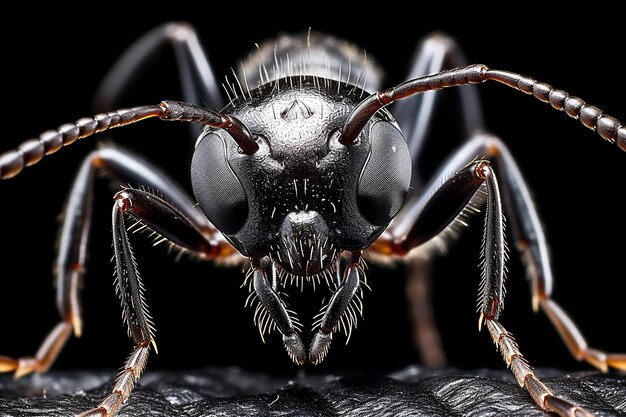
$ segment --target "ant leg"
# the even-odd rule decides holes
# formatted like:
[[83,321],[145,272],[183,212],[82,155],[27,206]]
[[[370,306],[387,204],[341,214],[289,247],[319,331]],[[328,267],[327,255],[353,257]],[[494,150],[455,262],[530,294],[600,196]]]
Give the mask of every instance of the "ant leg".
[[542,225],[527,186],[510,152],[500,140],[489,136],[480,136],[482,150],[493,160],[500,176],[505,182],[504,193],[505,205],[510,212],[509,217],[516,246],[521,254],[521,258],[526,267],[526,273],[531,285],[533,311],[537,312],[541,308],[550,320],[574,358],[580,361],[584,360],[603,372],[607,372],[610,367],[626,371],[626,354],[609,353],[589,347],[581,332],[566,312],[551,297],[553,289],[552,269],[547,245]]
[[[583,335],[566,312],[551,297],[553,286],[553,279],[547,243],[539,216],[526,183],[512,155],[502,141],[490,135],[478,135],[467,144],[459,153],[455,165],[463,163],[473,155],[481,154],[492,160],[499,177],[503,179],[503,198],[514,240],[526,267],[526,273],[531,285],[533,311],[537,312],[541,308],[551,321],[574,358],[585,361],[606,373],[609,367],[626,370],[626,354],[609,353],[589,347]],[[395,224],[395,234],[401,236],[410,222],[405,219]]]
[[[433,267],[430,257],[412,257],[404,261],[407,265],[407,276],[406,293],[409,301],[413,340],[424,364],[433,367],[443,366],[446,362],[446,358],[438,328],[435,322],[431,296],[432,286],[431,271]],[[411,184],[412,190],[421,190],[425,180],[416,168],[423,165],[417,160],[423,156],[426,138],[432,137],[431,128],[435,111],[441,100],[442,91],[434,90],[410,98],[395,104],[394,115],[405,135],[413,162],[413,170]],[[461,49],[455,40],[443,33],[435,32],[424,38],[419,44],[414,55],[412,67],[406,79],[411,79],[456,67],[467,65],[467,61]],[[483,130],[483,114],[476,86],[469,86],[447,92],[449,96],[454,95],[459,108],[462,121],[461,140],[465,142],[477,132]],[[416,199],[419,193],[411,193],[408,204]],[[446,131],[441,134],[449,135]]]
[[[421,156],[424,143],[430,132],[430,127],[441,91],[435,90],[420,94],[397,103],[393,113],[401,128],[404,133],[414,163]],[[422,39],[413,58],[413,64],[406,79],[411,79],[437,73],[449,69],[467,65],[467,60],[456,41],[444,33],[436,32]],[[464,141],[471,136],[484,129],[483,113],[476,86],[453,90],[459,96],[463,126],[462,135]]]
[[409,311],[412,327],[412,340],[420,355],[421,363],[426,367],[439,368],[445,366],[447,359],[443,346],[439,329],[436,322],[432,301],[432,271],[433,267],[431,259],[427,257],[409,257],[405,260],[407,271],[407,281],[405,290],[409,305]]
[[134,341],[134,350],[117,377],[111,393],[94,408],[82,413],[79,417],[89,417],[93,416],[106,417],[115,415],[127,400],[145,368],[151,345],[156,349],[154,337],[154,328],[144,296],[145,289],[139,273],[138,268],[127,233],[129,228],[126,223],[126,219],[131,219],[157,233],[162,239],[179,248],[190,251],[204,258],[218,257],[224,249],[213,242],[198,226],[173,204],[150,192],[139,189],[124,189],[116,194],[112,215],[113,237],[116,271],[116,289],[121,301],[124,320],[128,328],[128,336]]
[[162,50],[167,47],[172,47],[174,52],[180,75],[183,97],[185,101],[217,110],[223,108],[223,98],[208,57],[201,44],[195,28],[189,24],[181,22],[170,22],[159,26],[144,35],[129,47],[111,68],[102,82],[95,97],[94,104],[96,111],[107,111],[118,107],[117,103],[127,90],[137,79]]
[[17,359],[0,355],[0,372],[14,372],[17,378],[32,372],[44,372],[48,370],[69,338],[73,328],[74,333],[78,338],[81,334],[82,323],[79,292],[85,271],[85,266],[91,219],[94,182],[96,170],[102,170],[121,183],[139,183],[146,188],[159,191],[182,213],[181,217],[192,223],[198,235],[193,246],[187,243],[175,241],[179,247],[191,251],[201,258],[227,257],[235,254],[235,250],[224,239],[220,232],[215,229],[197,209],[190,198],[174,182],[170,180],[155,167],[132,155],[113,148],[102,148],[91,153],[84,161],[77,175],[66,204],[64,219],[61,227],[57,258],[55,262],[54,272],[57,295],[57,308],[62,320],[48,335],[34,357],[24,357]]
[[[621,370],[626,372],[626,354],[608,353],[588,346],[585,339],[576,325],[565,311],[553,300],[547,295],[534,292],[533,299],[538,299],[541,308],[549,318],[572,355],[579,361],[584,360],[604,372],[608,372],[609,367]],[[533,291],[537,289],[533,287]]]
[[[476,211],[477,196],[486,204],[485,229],[482,258],[482,274],[479,329],[485,323],[495,344],[520,385],[525,388],[542,409],[555,412],[562,416],[585,415],[590,413],[571,402],[552,393],[534,374],[532,369],[524,359],[512,336],[498,321],[501,312],[504,293],[503,289],[504,265],[507,256],[504,241],[504,226],[499,188],[494,171],[488,161],[479,160],[463,166],[476,153],[484,153],[497,164],[498,173],[504,180],[504,190],[511,214],[514,233],[518,233],[525,228],[527,237],[533,236],[537,251],[546,244],[540,229],[535,230],[533,224],[539,224],[535,209],[525,184],[514,161],[503,144],[495,138],[482,134],[472,139],[453,156],[439,173],[415,206],[406,211],[404,216],[390,226],[373,247],[378,253],[405,256],[411,250],[420,246],[445,244],[445,234],[454,228],[456,223],[461,220],[464,212]],[[459,169],[442,185],[438,185],[438,178],[447,178],[446,172]],[[538,280],[534,286],[548,288],[548,280]],[[481,187],[487,191],[485,196],[477,192]]]

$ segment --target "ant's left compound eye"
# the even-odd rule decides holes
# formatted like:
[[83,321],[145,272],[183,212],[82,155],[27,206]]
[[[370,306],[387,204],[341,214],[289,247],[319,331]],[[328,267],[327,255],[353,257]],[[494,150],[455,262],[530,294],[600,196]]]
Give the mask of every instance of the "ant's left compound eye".
[[211,223],[226,235],[234,234],[242,228],[247,218],[248,212],[248,204],[246,194],[241,183],[229,165],[225,140],[232,140],[225,131],[211,133],[201,139],[194,151],[191,168],[191,177],[194,194],[202,210]]
[[409,189],[411,174],[411,159],[407,145],[400,131],[391,123],[384,121],[377,121],[371,128],[369,134],[371,146],[369,154],[360,175],[357,190],[357,205],[360,212],[366,220],[377,226],[384,226],[388,224],[402,207]]

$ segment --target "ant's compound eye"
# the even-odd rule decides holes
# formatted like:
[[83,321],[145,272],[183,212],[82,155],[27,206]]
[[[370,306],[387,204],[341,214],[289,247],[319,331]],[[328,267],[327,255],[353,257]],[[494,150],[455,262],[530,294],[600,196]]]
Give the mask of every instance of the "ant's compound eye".
[[384,226],[388,224],[402,207],[409,189],[411,174],[411,160],[407,145],[400,131],[391,123],[384,121],[377,121],[370,129],[369,136],[371,145],[369,154],[360,175],[357,190],[357,205],[360,212],[366,220],[377,226]]
[[211,133],[202,138],[197,145],[194,152],[191,165],[191,177],[193,192],[202,210],[211,223],[226,235],[233,235],[242,228],[247,218],[248,212],[247,198],[243,186],[231,168],[228,162],[225,140],[232,140],[225,131]]

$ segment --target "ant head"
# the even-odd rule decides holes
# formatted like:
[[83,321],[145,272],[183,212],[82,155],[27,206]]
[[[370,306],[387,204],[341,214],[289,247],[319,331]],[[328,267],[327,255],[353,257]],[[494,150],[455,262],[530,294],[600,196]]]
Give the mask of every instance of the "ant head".
[[208,218],[243,255],[257,257],[270,255],[286,272],[301,276],[310,276],[324,271],[342,250],[357,250],[366,248],[379,236],[403,205],[410,184],[411,162],[406,143],[397,125],[389,113],[383,109],[369,120],[355,142],[346,146],[339,142],[342,128],[349,114],[360,101],[361,94],[353,87],[321,88],[312,78],[298,79],[298,88],[289,88],[291,79],[283,79],[280,87],[270,93],[256,92],[252,100],[242,101],[224,110],[242,122],[251,133],[260,148],[250,155],[243,152],[228,132],[222,129],[207,128],[199,138],[193,157],[191,171],[193,189],[200,206]]

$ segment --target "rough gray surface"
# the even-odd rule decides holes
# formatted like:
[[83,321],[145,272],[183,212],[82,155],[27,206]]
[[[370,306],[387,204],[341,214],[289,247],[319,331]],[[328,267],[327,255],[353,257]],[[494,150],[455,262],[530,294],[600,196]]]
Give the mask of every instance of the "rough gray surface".
[[[481,370],[471,373],[450,370],[428,370],[412,368],[390,375],[299,376],[293,379],[270,378],[266,375],[249,372],[236,368],[225,368],[175,372],[150,371],[145,374],[128,402],[119,413],[119,417],[153,416],[157,417],[244,416],[299,416],[303,417],[368,416],[507,416],[516,417],[551,416],[537,408],[527,394],[516,384],[508,371],[493,371]],[[111,388],[113,371],[63,373],[56,372],[28,377],[15,381],[8,375],[0,375],[0,417],[71,416],[94,406]],[[539,373],[553,390],[587,408],[599,417],[626,416],[626,375],[620,373],[608,374],[588,373],[567,375],[558,371],[544,370]]]

